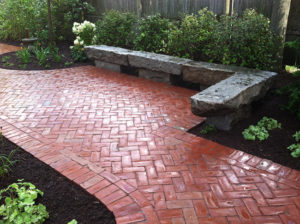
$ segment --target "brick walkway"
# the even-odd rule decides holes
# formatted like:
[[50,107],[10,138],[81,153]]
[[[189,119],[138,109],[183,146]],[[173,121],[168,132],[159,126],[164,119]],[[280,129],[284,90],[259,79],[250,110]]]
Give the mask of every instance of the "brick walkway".
[[[114,213],[118,223],[243,223],[300,223],[300,172],[244,153],[186,133],[185,130],[200,123],[204,120],[191,114],[189,99],[195,92],[188,90],[100,69],[90,66],[62,70],[25,72],[0,69],[0,123],[4,136],[35,156],[81,186],[108,206]],[[4,45],[0,45],[0,54],[9,51]]]

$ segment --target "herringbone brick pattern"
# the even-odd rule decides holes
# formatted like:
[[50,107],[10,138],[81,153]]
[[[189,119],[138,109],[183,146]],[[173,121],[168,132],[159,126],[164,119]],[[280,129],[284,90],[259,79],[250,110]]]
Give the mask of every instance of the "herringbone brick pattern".
[[190,111],[189,97],[195,92],[188,90],[88,66],[84,67],[61,70],[28,72],[0,70],[0,125],[5,136],[79,185],[98,198],[114,212],[118,223],[300,223],[300,172],[273,163],[186,133],[185,130],[201,123],[204,119],[194,116]]

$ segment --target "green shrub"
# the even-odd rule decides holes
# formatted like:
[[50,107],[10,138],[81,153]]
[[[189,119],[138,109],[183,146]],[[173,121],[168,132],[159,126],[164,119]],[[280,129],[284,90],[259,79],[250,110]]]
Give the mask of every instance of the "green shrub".
[[75,22],[72,29],[73,33],[76,35],[76,39],[74,42],[75,45],[80,45],[85,46],[89,45],[94,44],[96,36],[95,37],[96,25],[88,21],[84,21],[82,24]]
[[84,51],[84,47],[80,45],[76,45],[72,47],[71,52],[72,59],[76,62],[83,62],[87,60],[88,60],[88,58]]
[[293,114],[295,114],[300,120],[300,80],[297,80],[296,82],[290,85],[288,85],[280,89],[280,90],[276,92],[280,94],[286,93],[284,94],[288,94],[288,98],[289,97],[287,105],[284,105],[283,108],[289,111]]
[[[47,1],[35,0],[2,0],[0,3],[1,10],[0,11],[0,39],[7,39],[20,40],[28,35],[38,37],[40,41],[44,42],[48,41],[48,18]],[[80,22],[84,21],[86,14],[91,12],[95,9],[85,1],[81,0],[52,0],[51,3],[54,37],[61,39],[70,39],[72,36],[72,26],[75,21]]]
[[45,206],[41,204],[36,204],[35,200],[40,196],[38,195],[43,196],[43,192],[37,189],[33,184],[27,182],[23,182],[19,181],[20,182],[9,185],[6,189],[0,190],[0,199],[3,203],[0,207],[0,215],[1,217],[0,224],[40,224],[44,222],[49,216]]
[[96,25],[88,21],[84,21],[82,24],[75,22],[72,29],[73,33],[77,36],[74,42],[74,46],[71,47],[71,54],[74,61],[85,61],[88,59],[87,56],[84,51],[84,46],[90,45],[95,43],[96,35],[95,37]]
[[243,13],[242,18],[238,18],[237,15],[232,16],[222,15],[215,31],[212,36],[212,41],[205,47],[204,51],[207,56],[211,58],[211,61],[219,62],[225,64],[230,64],[266,70],[273,70],[278,60],[278,49],[281,43],[281,39],[271,32],[269,20],[261,14],[258,14],[254,9],[248,9]]
[[152,52],[158,53],[162,53],[166,51],[166,45],[167,47],[169,33],[172,27],[172,22],[168,19],[163,18],[158,14],[155,15],[146,17],[139,20],[137,33],[135,37],[134,44],[134,48],[135,50]]
[[113,10],[103,14],[103,18],[96,23],[96,40],[97,44],[101,44],[126,48],[132,48],[133,44],[134,33],[134,29],[137,19],[137,17],[133,13],[125,12],[127,13],[122,13],[118,11]]
[[215,30],[218,21],[215,14],[205,8],[206,9],[201,10],[196,14],[186,15],[180,22],[179,27],[174,27],[170,32],[167,50],[167,53],[171,55],[197,60],[201,59],[203,60],[205,56],[203,53],[203,49],[206,45],[210,43],[211,38],[212,34]]
[[45,26],[45,24],[40,24],[41,20],[40,18],[43,13],[46,9],[46,1],[32,0],[2,0],[0,3],[0,39],[10,39],[19,40],[27,36],[27,33],[32,34],[38,31],[39,28]]
[[84,0],[52,0],[52,6],[53,24],[55,31],[56,37],[61,40],[67,39],[68,40],[72,40],[74,36],[73,37],[72,31],[72,27],[75,21],[76,22],[81,23],[85,20],[87,15],[95,11],[94,7],[86,1]]

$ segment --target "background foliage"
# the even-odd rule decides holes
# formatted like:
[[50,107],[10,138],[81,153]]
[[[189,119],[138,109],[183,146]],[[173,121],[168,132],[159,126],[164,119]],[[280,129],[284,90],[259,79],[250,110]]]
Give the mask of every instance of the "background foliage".
[[146,17],[139,20],[138,27],[134,42],[134,48],[135,50],[146,51],[150,52],[161,53],[165,52],[165,48],[167,45],[168,41],[168,37],[172,24],[169,19],[163,18],[158,14],[155,15]]
[[97,43],[112,46],[127,48],[133,48],[134,29],[137,19],[137,17],[132,13],[121,13],[117,11],[112,10],[104,14],[102,19],[101,19],[96,23],[97,31],[96,35]]
[[[47,0],[0,0],[0,39],[20,40],[25,37],[30,36],[36,36],[42,41],[48,40],[48,21]],[[92,6],[85,1],[79,0],[52,0],[51,3],[54,34],[56,39],[73,39],[72,30],[73,22],[80,22],[84,21],[86,14],[91,12],[94,10]]]

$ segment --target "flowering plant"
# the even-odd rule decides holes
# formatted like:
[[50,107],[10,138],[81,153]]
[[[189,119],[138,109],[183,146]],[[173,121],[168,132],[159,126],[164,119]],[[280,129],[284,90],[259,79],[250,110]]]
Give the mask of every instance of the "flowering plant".
[[72,56],[75,62],[76,61],[83,61],[87,60],[87,56],[84,52],[84,46],[87,46],[95,43],[96,39],[95,34],[96,28],[95,24],[92,23],[88,21],[84,21],[84,22],[80,24],[81,23],[74,22],[73,26],[72,31],[76,36],[76,38],[74,41],[74,46],[71,46],[72,52]]
[[72,31],[76,36],[76,38],[74,42],[74,45],[78,45],[85,46],[93,44],[95,41],[95,34],[96,28],[95,24],[92,23],[88,21],[84,21],[82,24],[75,22],[73,25]]

